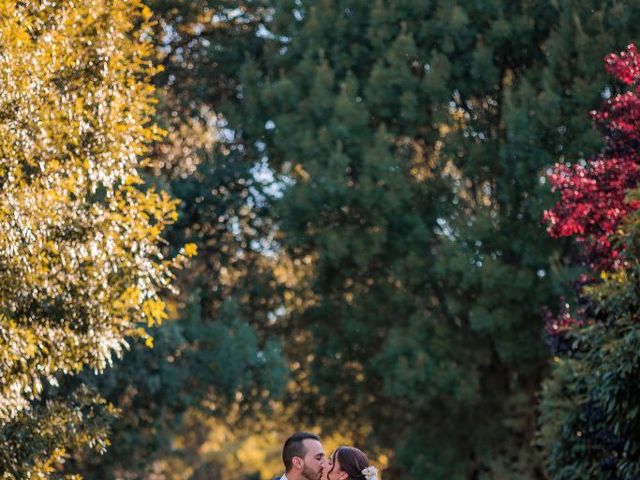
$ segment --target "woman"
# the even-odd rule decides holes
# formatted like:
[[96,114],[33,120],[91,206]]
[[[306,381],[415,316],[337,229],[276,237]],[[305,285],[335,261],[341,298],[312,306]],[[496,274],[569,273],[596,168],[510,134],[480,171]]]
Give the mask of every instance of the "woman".
[[326,476],[326,480],[377,480],[377,469],[369,464],[367,456],[360,450],[354,447],[344,446],[340,446],[333,452],[328,461],[328,470]]

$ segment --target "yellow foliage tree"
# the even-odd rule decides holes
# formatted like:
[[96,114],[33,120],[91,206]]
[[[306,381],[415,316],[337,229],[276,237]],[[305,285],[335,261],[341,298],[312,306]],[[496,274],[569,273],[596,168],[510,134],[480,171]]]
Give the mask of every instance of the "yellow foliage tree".
[[193,249],[189,248],[172,261],[162,258],[160,237],[165,226],[176,219],[175,202],[165,193],[142,188],[138,170],[149,142],[163,133],[149,123],[154,110],[150,77],[154,72],[149,60],[150,11],[137,0],[31,1],[0,0],[0,474],[5,478],[47,478],[54,475],[68,450],[88,446],[105,449],[107,428],[99,413],[111,408],[82,386],[65,398],[50,399],[46,394],[62,380],[87,367],[100,373],[127,346],[126,338],[144,337],[150,342],[144,326],[161,322],[165,314],[160,292],[171,286],[172,271]]

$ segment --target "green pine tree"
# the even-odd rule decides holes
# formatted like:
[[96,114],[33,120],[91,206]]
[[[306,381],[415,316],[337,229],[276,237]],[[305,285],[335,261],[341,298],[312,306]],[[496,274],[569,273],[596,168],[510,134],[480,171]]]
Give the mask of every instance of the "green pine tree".
[[232,110],[238,130],[244,123],[266,127],[243,130],[247,143],[265,142],[270,166],[289,183],[275,207],[280,229],[279,240],[292,258],[312,260],[311,274],[302,287],[312,289],[313,302],[303,308],[287,311],[288,332],[309,332],[287,351],[300,364],[297,389],[289,396],[310,419],[326,418],[328,427],[339,425],[357,435],[369,431],[365,445],[395,452],[388,474],[416,478],[542,478],[543,461],[532,447],[536,429],[536,396],[548,356],[542,341],[541,309],[553,303],[574,271],[565,267],[567,253],[546,238],[540,216],[550,201],[543,182],[544,170],[564,155],[573,155],[598,142],[583,108],[600,102],[600,71],[584,60],[634,38],[637,23],[630,14],[623,22],[612,14],[619,4],[584,5],[573,2],[446,2],[325,0],[277,3],[270,33],[274,45],[250,62],[263,68],[244,85],[239,110]]

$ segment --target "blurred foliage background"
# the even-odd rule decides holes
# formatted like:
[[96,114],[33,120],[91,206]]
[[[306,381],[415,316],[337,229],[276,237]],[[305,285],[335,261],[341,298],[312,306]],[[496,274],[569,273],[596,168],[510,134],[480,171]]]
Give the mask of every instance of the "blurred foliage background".
[[541,215],[555,202],[545,176],[555,162],[584,162],[604,145],[587,114],[610,96],[617,86],[602,69],[602,57],[639,38],[640,6],[636,1],[280,0],[149,0],[150,23],[143,40],[160,72],[154,75],[155,124],[167,134],[152,141],[139,170],[145,187],[167,192],[176,202],[177,220],[164,229],[163,253],[168,259],[180,254],[185,244],[196,244],[198,255],[172,279],[177,292],[165,294],[167,318],[158,326],[144,328],[153,338],[153,348],[133,340],[121,359],[100,375],[86,368],[68,382],[91,390],[119,412],[103,422],[111,444],[103,455],[72,445],[53,471],[93,479],[189,479],[268,480],[281,473],[280,450],[285,437],[299,428],[322,433],[327,451],[344,442],[364,449],[389,479],[553,479],[549,470],[549,446],[559,434],[539,427],[543,379],[558,378],[551,351],[545,344],[543,313],[564,298],[577,299],[575,280],[586,267],[573,242],[549,238]]

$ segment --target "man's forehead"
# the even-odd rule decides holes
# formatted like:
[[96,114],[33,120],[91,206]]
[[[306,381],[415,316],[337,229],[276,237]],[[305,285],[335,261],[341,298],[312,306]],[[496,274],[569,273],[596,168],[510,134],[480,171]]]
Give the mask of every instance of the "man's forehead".
[[303,445],[308,454],[315,455],[323,452],[323,448],[321,443],[317,440],[313,439],[304,439],[303,441]]

